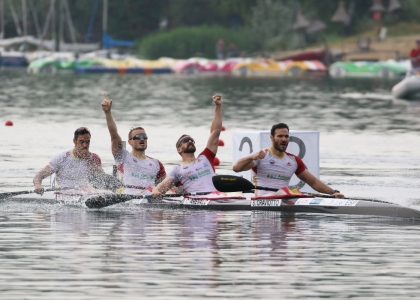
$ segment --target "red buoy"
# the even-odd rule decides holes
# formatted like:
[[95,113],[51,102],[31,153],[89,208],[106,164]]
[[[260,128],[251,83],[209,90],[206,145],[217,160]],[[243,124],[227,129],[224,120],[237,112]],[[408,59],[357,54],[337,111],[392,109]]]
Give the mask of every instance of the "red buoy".
[[5,126],[13,126],[13,122],[9,120],[7,122],[6,120]]
[[225,131],[226,130],[224,126],[222,124],[221,131]]
[[219,158],[215,157],[213,160],[213,165],[215,166],[219,166],[220,165],[220,161]]
[[218,141],[218,146],[224,146],[224,141],[220,139]]

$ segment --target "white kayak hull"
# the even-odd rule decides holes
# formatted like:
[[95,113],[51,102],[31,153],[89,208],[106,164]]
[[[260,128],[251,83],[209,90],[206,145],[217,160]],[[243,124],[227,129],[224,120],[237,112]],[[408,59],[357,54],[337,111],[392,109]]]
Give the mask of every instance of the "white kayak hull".
[[420,93],[420,75],[413,75],[411,76],[405,77],[402,81],[396,84],[392,89],[392,95],[396,98],[398,98],[403,99],[412,97],[418,93]]
[[[167,198],[162,200],[146,199],[142,198],[136,199],[134,195],[132,200],[110,206],[109,207],[134,206],[144,208],[181,209],[222,210],[227,211],[242,210],[253,211],[251,210],[272,211],[290,212],[299,213],[316,213],[335,214],[358,215],[385,216],[400,218],[420,218],[420,211],[389,202],[374,200],[364,200],[325,198],[303,198],[261,199],[254,200],[246,199],[237,199],[215,200],[184,198]],[[90,196],[84,195],[67,195],[50,193],[46,193],[42,196],[38,195],[27,195],[17,196],[7,199],[10,201],[22,203],[78,205],[85,206],[85,201]]]

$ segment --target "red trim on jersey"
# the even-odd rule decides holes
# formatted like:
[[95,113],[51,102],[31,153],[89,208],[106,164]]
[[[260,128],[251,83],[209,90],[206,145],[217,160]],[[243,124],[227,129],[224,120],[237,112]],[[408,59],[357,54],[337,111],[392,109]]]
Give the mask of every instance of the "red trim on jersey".
[[289,153],[286,152],[286,154],[293,156],[294,156],[298,165],[298,167],[296,171],[295,172],[296,176],[297,175],[301,174],[304,170],[305,172],[306,167],[302,160],[301,159],[301,158],[293,154]]
[[216,155],[216,154],[211,151],[211,150],[206,147],[199,155],[203,155],[207,157],[206,158],[210,161],[213,171],[215,172],[215,168],[213,164],[213,161]]
[[91,156],[93,160],[96,164],[96,165],[101,166],[101,161],[100,157],[96,154],[95,153],[91,153]]
[[156,180],[158,181],[160,179],[164,177],[166,177],[166,172],[164,167],[162,163],[158,160],[157,160],[159,164],[159,170],[156,176]]

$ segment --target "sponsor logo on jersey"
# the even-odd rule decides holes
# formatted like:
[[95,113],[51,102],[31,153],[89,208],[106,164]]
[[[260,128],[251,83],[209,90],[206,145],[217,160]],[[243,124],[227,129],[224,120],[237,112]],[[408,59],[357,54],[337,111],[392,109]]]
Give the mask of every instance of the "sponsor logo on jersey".
[[205,170],[192,174],[188,174],[190,180],[193,181],[208,175],[211,175],[211,173],[210,169],[205,169]]
[[138,178],[142,180],[155,180],[155,176],[141,173],[137,172],[132,172],[132,177]]
[[270,159],[269,163],[272,165],[276,164],[274,163],[276,162],[272,159]]
[[291,177],[290,176],[286,176],[281,174],[277,174],[267,173],[267,176],[266,177],[271,179],[284,180],[290,180]]

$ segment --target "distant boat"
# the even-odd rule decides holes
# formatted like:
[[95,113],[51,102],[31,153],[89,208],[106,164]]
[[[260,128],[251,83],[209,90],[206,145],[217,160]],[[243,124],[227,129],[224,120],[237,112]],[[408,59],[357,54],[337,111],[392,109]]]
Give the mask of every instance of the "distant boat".
[[27,58],[25,54],[21,52],[15,51],[5,51],[4,49],[0,48],[0,66],[5,67],[3,66],[10,67],[24,67],[28,66],[29,63]]

